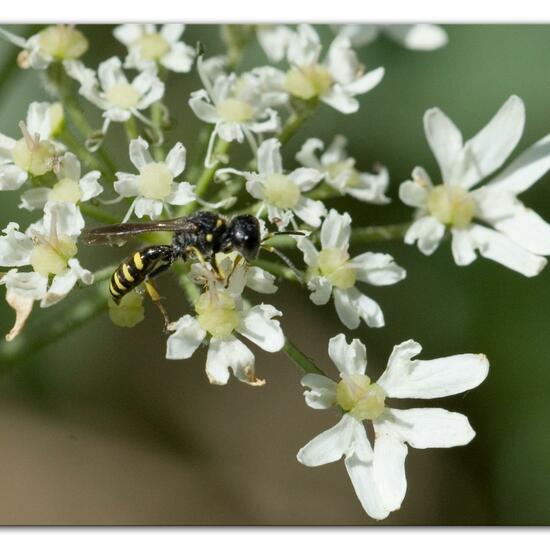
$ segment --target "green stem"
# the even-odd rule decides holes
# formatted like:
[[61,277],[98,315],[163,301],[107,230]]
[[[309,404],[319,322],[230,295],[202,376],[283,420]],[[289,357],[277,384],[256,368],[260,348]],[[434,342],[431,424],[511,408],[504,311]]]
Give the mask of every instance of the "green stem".
[[312,103],[306,103],[301,106],[299,110],[293,112],[291,116],[287,120],[283,128],[279,137],[279,141],[283,144],[290,140],[305,121],[311,117],[316,110],[318,102],[317,101]]
[[0,374],[6,374],[15,364],[25,360],[37,352],[66,336],[87,323],[107,309],[108,305],[105,286],[101,284],[88,296],[76,304],[72,304],[65,310],[56,312],[55,318],[46,323],[42,317],[30,325],[26,331],[11,342],[1,342],[0,347]]
[[128,141],[129,142],[132,140],[137,139],[138,135],[139,135],[137,125],[135,118],[131,117],[124,123]]
[[67,126],[62,131],[59,137],[61,142],[62,142],[73,152],[91,169],[96,170],[105,171],[105,167],[95,155],[88,151],[85,146],[81,144]]
[[311,373],[326,376],[326,374],[314,364],[314,362],[309,358],[300,350],[286,337],[285,344],[283,350],[287,355],[289,357],[293,360],[295,364],[307,374]]
[[151,118],[153,125],[153,129],[156,134],[155,138],[159,141],[152,145],[153,158],[158,162],[164,161],[165,157],[163,145],[164,141],[163,122],[163,115],[164,107],[161,101],[157,101],[151,107]]
[[93,218],[103,223],[108,224],[120,223],[120,218],[117,216],[105,211],[101,208],[88,203],[88,204],[83,203],[79,205],[81,212],[85,215]]
[[383,241],[398,240],[403,238],[411,224],[411,222],[379,226],[375,226],[360,228],[356,228],[352,229],[351,238],[351,243],[363,243]]

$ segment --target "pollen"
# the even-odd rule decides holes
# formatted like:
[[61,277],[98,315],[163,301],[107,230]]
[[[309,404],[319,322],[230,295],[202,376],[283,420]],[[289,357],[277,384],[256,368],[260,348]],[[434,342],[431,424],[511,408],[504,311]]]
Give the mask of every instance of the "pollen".
[[27,136],[16,142],[12,152],[12,158],[15,164],[24,170],[35,176],[39,176],[43,175],[51,170],[53,165],[53,159],[55,155],[55,146],[51,142],[46,140],[38,141],[29,140]]
[[77,248],[75,242],[70,238],[66,236],[62,236],[54,243],[45,242],[37,245],[32,252],[31,257],[31,264],[35,272],[45,276],[52,274],[57,275],[63,272],[67,267],[67,261],[77,253]]
[[108,89],[106,93],[107,100],[114,106],[124,109],[130,109],[136,107],[139,101],[140,97],[139,91],[131,84],[123,82],[116,83]]
[[237,328],[240,322],[240,317],[239,313],[236,309],[235,299],[226,291],[218,291],[213,293],[207,292],[200,295],[196,303],[195,307],[197,314],[197,319],[201,327],[213,336],[222,338],[227,337]]
[[291,209],[295,207],[300,199],[301,193],[299,187],[291,179],[284,175],[280,174],[273,174],[266,178],[264,196],[266,201],[274,206],[281,208],[287,208]]
[[356,281],[356,269],[351,266],[349,260],[349,254],[344,250],[337,248],[324,248],[319,254],[318,261],[318,265],[322,275],[326,277],[334,286],[341,289],[345,289],[353,287]]
[[151,199],[164,200],[172,191],[173,176],[168,169],[165,163],[152,162],[140,169],[140,174],[138,178],[138,188],[141,195],[146,198]]
[[460,229],[468,226],[475,215],[476,205],[474,200],[468,191],[459,186],[443,184],[435,187],[431,190],[428,196],[427,203],[428,210],[437,220],[446,225]]
[[286,90],[296,97],[307,100],[322,96],[329,90],[333,83],[332,78],[327,68],[319,64],[313,64],[308,66],[293,67],[287,72],[284,86]]
[[344,376],[337,386],[336,398],[339,406],[359,421],[376,419],[382,414],[385,408],[385,393],[380,386],[371,382],[369,377],[365,375],[354,374]]
[[217,106],[217,111],[220,117],[226,122],[241,123],[251,120],[254,114],[254,109],[250,104],[244,101],[232,98],[230,98],[220,102]]

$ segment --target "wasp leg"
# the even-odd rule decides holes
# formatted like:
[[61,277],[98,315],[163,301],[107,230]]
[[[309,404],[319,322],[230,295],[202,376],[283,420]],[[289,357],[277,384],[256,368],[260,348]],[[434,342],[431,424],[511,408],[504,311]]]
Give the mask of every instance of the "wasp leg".
[[155,284],[151,278],[147,278],[144,282],[145,289],[153,302],[157,307],[160,311],[163,316],[165,325],[164,330],[168,333],[168,327],[170,324],[170,320],[168,314],[161,301],[161,297]]
[[226,283],[226,289],[229,285],[230,280],[238,265],[244,261],[244,260],[243,256],[239,255],[237,255],[234,262],[232,267],[231,270],[227,276]]
[[215,273],[218,280],[221,281],[225,280],[225,274],[218,265],[215,254],[211,257],[210,263],[212,267],[212,268]]

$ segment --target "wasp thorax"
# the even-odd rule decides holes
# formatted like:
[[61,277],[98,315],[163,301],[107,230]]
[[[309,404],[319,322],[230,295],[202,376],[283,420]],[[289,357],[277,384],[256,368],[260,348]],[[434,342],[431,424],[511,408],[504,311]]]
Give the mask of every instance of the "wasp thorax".
[[434,187],[429,193],[427,201],[427,207],[430,214],[443,224],[457,228],[463,228],[468,226],[475,214],[476,206],[475,202],[470,193],[466,190],[458,186],[443,184]]
[[344,376],[337,386],[336,398],[339,406],[358,420],[371,420],[375,419],[381,415],[385,408],[385,393],[380,386],[371,382],[369,377],[365,375],[355,374]]
[[152,162],[144,166],[140,169],[140,174],[138,178],[138,188],[141,195],[146,198],[161,200],[166,198],[172,191],[173,177],[165,163]]
[[219,115],[225,122],[242,123],[251,120],[254,114],[254,108],[247,102],[234,98],[230,98],[218,103],[216,108]]
[[149,33],[144,35],[135,42],[135,44],[139,49],[142,59],[156,61],[169,51],[169,44],[161,34],[157,33]]
[[124,82],[120,82],[110,87],[106,92],[106,98],[113,106],[125,109],[135,108],[139,102],[140,94],[138,90],[131,84]]
[[32,175],[39,176],[44,174],[51,170],[53,165],[53,159],[56,153],[55,146],[48,140],[35,141],[27,136],[16,142],[12,151],[12,159],[15,164]]
[[339,248],[323,248],[319,254],[318,259],[318,266],[321,273],[324,276],[335,286],[342,289],[350,288],[354,286],[356,281],[356,269],[352,267],[349,261],[349,254],[345,251]]
[[240,316],[236,308],[235,299],[228,291],[207,292],[200,295],[195,305],[195,309],[197,314],[197,319],[201,327],[213,336],[222,338],[230,335],[238,326],[240,322]]
[[352,159],[348,159],[342,161],[331,163],[324,168],[328,173],[329,177],[332,181],[336,181],[346,187],[358,187],[361,182],[359,172],[354,167],[354,163]]
[[45,276],[52,274],[57,275],[61,273],[66,269],[68,261],[77,253],[77,247],[75,241],[67,236],[61,236],[54,242],[42,242],[34,248],[31,254],[31,264],[35,272]]
[[319,64],[313,64],[307,66],[293,67],[287,72],[284,86],[286,90],[294,96],[307,100],[324,95],[329,90],[332,85],[333,80],[327,68]]
[[274,206],[281,208],[294,208],[297,204],[300,198],[301,194],[300,190],[297,184],[292,181],[289,177],[281,174],[273,174],[268,176],[265,183],[264,197],[266,201]]
[[41,49],[47,54],[58,60],[71,59],[77,59],[83,55],[88,49],[88,41],[85,36],[71,25],[58,25],[48,27],[39,33],[39,44]]
[[81,200],[81,191],[78,182],[75,181],[69,178],[63,178],[53,186],[47,199],[56,201],[69,202],[76,204]]

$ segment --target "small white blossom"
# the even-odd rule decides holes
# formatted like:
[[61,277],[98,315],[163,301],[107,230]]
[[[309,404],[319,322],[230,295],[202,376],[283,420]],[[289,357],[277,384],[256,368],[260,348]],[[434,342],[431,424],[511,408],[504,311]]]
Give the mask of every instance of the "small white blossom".
[[197,117],[205,122],[215,125],[210,140],[205,162],[205,166],[211,166],[213,146],[216,136],[228,142],[235,141],[242,143],[246,137],[254,151],[258,148],[254,135],[266,132],[276,132],[281,128],[278,113],[272,109],[272,105],[280,101],[280,91],[276,89],[273,95],[270,90],[266,90],[266,84],[273,80],[278,71],[271,67],[268,72],[249,72],[239,76],[233,73],[229,75],[219,71],[218,63],[210,67],[200,56],[197,65],[204,89],[193,92],[189,101],[189,105]]
[[323,216],[326,215],[326,209],[322,202],[305,197],[303,193],[311,190],[319,183],[323,176],[318,170],[311,168],[299,168],[287,174],[283,170],[280,148],[281,144],[276,137],[263,141],[257,152],[257,160],[258,172],[252,172],[238,171],[230,168],[218,170],[217,174],[232,173],[246,178],[246,189],[255,198],[262,202],[257,215],[259,216],[266,207],[269,220],[277,224],[280,229],[285,228],[296,216],[312,227],[319,227]]
[[505,169],[482,186],[471,190],[480,182],[500,168],[517,144],[523,132],[525,117],[524,103],[518,96],[511,96],[488,124],[465,144],[459,130],[441,110],[433,107],[424,114],[424,126],[427,139],[440,167],[442,183],[434,186],[425,170],[419,167],[414,169],[412,179],[401,184],[399,194],[402,201],[408,205],[416,208],[416,220],[406,233],[405,242],[409,244],[418,243],[418,248],[426,255],[432,254],[438,247],[447,229],[452,233],[452,255],[457,265],[468,265],[477,258],[476,252],[526,276],[536,276],[548,262],[543,256],[550,255],[550,225],[517,199],[517,195],[527,190],[550,169],[550,134],[544,137],[520,155]]
[[257,37],[260,45],[270,61],[275,62],[282,61],[285,57],[290,40],[294,33],[292,29],[285,25],[267,25],[258,25],[256,29]]
[[45,187],[36,187],[25,192],[21,196],[21,202],[19,207],[28,210],[43,209],[46,203],[54,201],[63,202],[68,202],[76,204],[88,201],[102,193],[104,187],[98,182],[101,176],[100,172],[96,170],[89,172],[83,176],[81,174],[81,166],[77,157],[73,153],[67,152],[59,159],[59,167],[56,175],[58,181],[51,188]]
[[351,24],[345,25],[335,25],[334,27],[339,36],[343,36],[349,39],[354,47],[358,48],[370,44],[382,34],[405,48],[413,50],[434,50],[442,47],[446,45],[448,41],[448,37],[445,31],[441,26],[432,24],[373,25]]
[[131,141],[129,147],[129,155],[132,162],[139,172],[137,175],[123,172],[117,172],[114,187],[117,193],[124,197],[136,197],[125,218],[126,221],[135,210],[137,217],[149,216],[152,220],[160,217],[164,209],[171,205],[185,205],[197,199],[191,183],[173,181],[184,171],[186,160],[186,149],[180,142],[176,143],[167,155],[164,162],[155,162],[148,150],[149,145],[145,140],[139,138]]
[[[14,267],[0,281],[7,289],[6,300],[17,311],[17,323],[6,338],[13,339],[23,327],[26,319],[31,311],[33,302],[40,299],[41,307],[48,307],[62,300],[72,289],[79,280],[88,285],[93,282],[93,276],[91,272],[83,268],[75,257],[77,250],[76,241],[84,226],[84,220],[77,206],[71,202],[48,202],[44,209],[44,217],[38,222],[31,225],[24,233],[20,232],[18,224],[11,221],[3,231],[4,235],[0,237],[0,267]],[[20,271],[16,268],[31,266],[33,271]]]
[[342,194],[347,194],[361,201],[376,204],[386,204],[391,201],[385,194],[389,184],[389,175],[386,167],[380,167],[376,173],[360,172],[355,168],[355,160],[347,155],[346,149],[347,141],[345,137],[339,135],[334,138],[332,142],[319,158],[316,151],[324,149],[324,143],[316,138],[308,139],[297,154],[296,159],[304,166],[316,169],[323,173],[324,178],[327,183]]
[[133,116],[139,119],[146,124],[151,125],[151,121],[144,116],[141,112],[163,97],[165,89],[165,84],[158,79],[156,66],[150,65],[143,69],[130,83],[122,70],[122,64],[119,58],[111,57],[99,65],[97,73],[86,67],[79,61],[65,62],[64,66],[68,74],[80,83],[79,93],[103,111],[103,116],[105,120],[102,131],[105,135],[111,122],[125,122]]
[[17,59],[19,66],[24,69],[29,68],[40,70],[46,69],[51,63],[66,60],[74,60],[79,58],[88,50],[88,41],[84,35],[72,25],[57,25],[48,27],[27,39],[18,36],[10,32],[0,28],[0,34],[10,42],[22,49]]
[[312,291],[310,298],[315,305],[325,305],[333,296],[337,314],[344,325],[350,329],[358,328],[361,319],[370,327],[384,327],[384,316],[378,303],[360,292],[355,286],[357,281],[363,282],[378,286],[392,285],[406,277],[406,271],[395,263],[389,254],[367,252],[351,259],[348,252],[351,229],[351,218],[348,213],[340,214],[332,209],[324,221],[321,230],[321,251],[318,251],[312,242],[304,237],[297,238],[298,248],[304,253],[304,260],[308,266],[308,288]]
[[250,308],[246,308],[241,297],[235,290],[242,291],[244,277],[242,273],[237,276],[242,279],[239,284],[230,288],[224,288],[217,285],[211,287],[199,296],[195,304],[196,316],[186,315],[181,318],[170,327],[174,332],[167,340],[167,359],[186,359],[192,356],[203,341],[208,340],[208,350],[206,362],[206,373],[211,384],[227,384],[230,374],[230,368],[239,380],[251,385],[264,385],[264,380],[256,378],[254,353],[234,334],[240,334],[266,351],[274,353],[281,350],[284,344],[284,336],[278,320],[274,320],[282,313],[270,305],[262,304]]
[[[439,408],[425,408],[397,409],[387,406],[385,398],[426,399],[439,398],[464,392],[477,386],[487,377],[489,364],[485,355],[463,354],[431,360],[412,359],[423,350],[418,343],[409,340],[394,347],[386,369],[376,383],[372,383],[366,372],[367,365],[366,348],[357,338],[348,344],[343,333],[329,340],[329,356],[340,372],[340,379],[338,383],[322,375],[308,374],[302,378],[302,385],[308,388],[304,393],[306,404],[315,409],[326,409],[337,405],[344,413],[340,421],[333,427],[315,437],[298,452],[297,459],[306,466],[314,467],[337,461],[344,457],[345,465],[360,503],[368,515],[379,520],[386,518],[391,512],[400,508],[406,492],[405,460],[408,452],[407,445],[420,449],[437,447],[442,448],[465,445],[473,439],[475,433],[464,415]],[[364,424],[365,420],[372,422],[375,435],[373,447],[368,439]]]
[[41,176],[53,170],[56,166],[58,155],[63,149],[62,145],[50,139],[59,132],[64,122],[63,108],[60,103],[32,102],[27,111],[26,123],[19,123],[23,136],[18,141],[0,133],[0,190],[17,190],[28,180],[29,176]]
[[285,88],[292,95],[305,100],[317,98],[339,111],[346,114],[355,113],[359,108],[359,103],[355,96],[363,94],[376,87],[383,77],[384,71],[383,67],[367,72],[359,62],[348,38],[341,36],[336,37],[330,46],[326,59],[320,62],[321,48],[321,43],[318,35],[311,25],[303,24],[298,26],[298,30],[290,38],[287,50],[287,60],[291,68],[286,75]]
[[125,68],[132,68],[143,70],[157,63],[174,72],[185,73],[191,70],[195,54],[195,50],[180,40],[185,28],[184,24],[163,24],[158,30],[155,24],[122,24],[113,30],[114,37],[127,47],[129,51],[124,64]]

